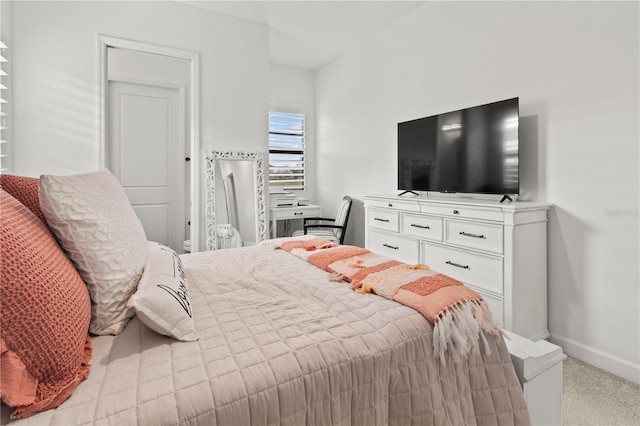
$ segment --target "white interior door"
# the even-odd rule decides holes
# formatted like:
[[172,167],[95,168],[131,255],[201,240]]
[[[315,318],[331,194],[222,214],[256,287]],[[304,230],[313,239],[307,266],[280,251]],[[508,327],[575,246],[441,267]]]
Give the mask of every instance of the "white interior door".
[[[107,140],[108,166],[123,186],[135,211],[142,223],[148,239],[167,245],[179,253],[183,253],[183,243],[188,231],[187,222],[189,182],[185,159],[188,155],[186,121],[187,109],[185,81],[189,81],[188,64],[184,61],[152,54],[109,48],[108,53],[108,115],[107,120],[108,136]],[[181,65],[185,65],[183,74],[179,72]]]
[[111,82],[110,87],[110,125],[109,166],[124,188],[135,211],[143,224],[148,240],[160,242],[179,252],[184,240],[183,224],[184,222],[184,129],[178,113],[183,102],[181,90],[117,82]]

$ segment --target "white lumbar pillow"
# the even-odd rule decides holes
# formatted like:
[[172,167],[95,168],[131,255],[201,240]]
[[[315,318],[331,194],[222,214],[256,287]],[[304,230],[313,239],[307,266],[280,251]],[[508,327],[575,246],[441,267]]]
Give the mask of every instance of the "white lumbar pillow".
[[39,181],[39,195],[41,207],[49,225],[61,246],[80,274],[88,288],[92,303],[92,316],[89,331],[96,335],[119,334],[134,314],[133,310],[127,307],[127,302],[135,290],[148,257],[148,248],[145,232],[118,180],[106,169],[99,172],[65,176],[42,175]]
[[149,242],[149,256],[142,276],[138,284],[136,292],[130,299],[127,305],[134,308],[140,321],[155,332],[183,341],[193,341],[198,340],[193,321],[187,278],[180,258],[172,249],[156,242]]

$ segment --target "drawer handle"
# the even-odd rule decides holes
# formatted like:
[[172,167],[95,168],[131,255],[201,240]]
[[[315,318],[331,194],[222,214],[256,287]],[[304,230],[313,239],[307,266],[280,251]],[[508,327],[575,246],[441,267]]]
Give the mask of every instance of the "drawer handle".
[[453,214],[458,215],[461,213],[457,210],[453,210]]
[[469,237],[477,238],[481,239],[485,239],[486,237],[483,235],[473,234],[462,231],[458,233],[461,235]]
[[385,243],[384,242],[383,247],[385,247],[390,248],[395,250],[399,250],[399,247],[397,246],[392,246]]
[[302,215],[305,213],[303,212],[294,212],[294,215]]
[[392,203],[388,203],[388,207],[393,207],[393,204]]
[[423,229],[432,229],[428,226],[427,226],[416,224],[412,224],[409,226]]
[[374,220],[382,222],[387,222],[387,223],[391,221],[388,219],[384,219],[376,217],[374,217]]
[[470,267],[467,265],[461,265],[454,262],[448,261],[444,262],[449,265],[464,269],[469,269],[470,271]]

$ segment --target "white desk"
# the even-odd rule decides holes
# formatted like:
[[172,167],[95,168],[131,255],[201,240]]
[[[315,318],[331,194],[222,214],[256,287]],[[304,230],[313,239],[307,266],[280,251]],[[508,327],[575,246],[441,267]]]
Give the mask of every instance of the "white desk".
[[278,207],[270,208],[269,213],[270,217],[271,237],[276,239],[277,233],[277,220],[300,219],[307,217],[321,217],[322,207],[318,205],[304,205],[302,204],[296,207]]

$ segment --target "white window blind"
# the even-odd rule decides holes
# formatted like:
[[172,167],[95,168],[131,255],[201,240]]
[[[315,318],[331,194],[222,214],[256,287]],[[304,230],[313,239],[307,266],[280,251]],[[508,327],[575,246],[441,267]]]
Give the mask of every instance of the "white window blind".
[[5,94],[7,88],[5,84],[6,76],[5,65],[7,61],[5,57],[5,51],[8,47],[0,40],[0,173],[7,171],[6,165],[7,151],[6,145],[7,143],[5,136],[6,124],[6,106],[7,102]]
[[281,187],[287,190],[305,190],[305,114],[270,111],[269,116],[269,186],[274,187]]

